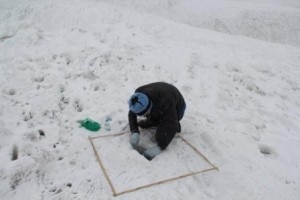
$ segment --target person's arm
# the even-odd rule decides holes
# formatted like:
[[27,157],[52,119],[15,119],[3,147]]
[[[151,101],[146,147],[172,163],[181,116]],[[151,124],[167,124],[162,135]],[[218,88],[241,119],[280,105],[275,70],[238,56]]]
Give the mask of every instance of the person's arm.
[[138,146],[140,134],[138,129],[137,122],[137,116],[131,111],[130,110],[128,115],[129,121],[129,125],[131,133],[130,136],[130,143],[133,149],[138,150],[139,150]]
[[135,132],[139,133],[137,122],[137,118],[136,114],[135,114],[131,111],[129,111],[128,116],[130,131],[131,133]]

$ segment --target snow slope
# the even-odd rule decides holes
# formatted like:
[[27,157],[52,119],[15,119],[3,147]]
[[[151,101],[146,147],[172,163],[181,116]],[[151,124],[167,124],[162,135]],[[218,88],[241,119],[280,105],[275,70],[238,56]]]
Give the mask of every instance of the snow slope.
[[[300,198],[300,154],[299,122],[300,116],[300,47],[299,3],[295,1],[264,1],[265,3],[247,3],[243,1],[219,1],[213,4],[207,1],[153,1],[84,1],[0,0],[0,99],[0,195],[2,199],[191,199],[287,199],[294,200]],[[181,90],[187,102],[187,111],[182,123],[182,135],[211,160],[221,170],[213,171],[116,197],[113,196],[96,160],[87,136],[103,135],[127,130],[127,100],[137,86],[155,81],[171,82]],[[170,148],[150,162],[144,160],[146,169],[163,167],[159,163],[175,150],[177,154],[185,154],[184,149],[177,148],[175,141]],[[99,133],[91,133],[79,127],[76,121],[88,117],[98,121],[104,126]],[[130,147],[129,142],[121,140],[128,150],[112,155],[131,160],[135,152]],[[136,166],[134,161],[130,163],[119,163],[114,170],[126,171],[126,166]],[[143,158],[136,153],[136,162],[140,163]],[[114,153],[117,145],[107,145]],[[163,176],[168,169],[163,169],[157,176]],[[104,127],[105,121],[109,122],[110,130]],[[14,151],[18,153],[18,158],[13,160]],[[109,149],[104,157],[111,157]],[[176,163],[169,166],[176,169]]]
[[300,2],[292,0],[286,1],[276,1],[272,0],[266,1],[256,1],[258,4],[248,3],[245,1],[240,1],[220,0],[212,2],[208,0],[201,0],[197,1],[193,0],[158,0],[149,2],[141,0],[130,0],[126,1],[120,0],[109,1],[115,5],[121,5],[127,8],[131,8],[158,15],[176,22],[187,24],[193,26],[212,30],[229,34],[245,36],[266,41],[300,46],[300,32],[299,28],[300,20],[300,11],[299,13]]

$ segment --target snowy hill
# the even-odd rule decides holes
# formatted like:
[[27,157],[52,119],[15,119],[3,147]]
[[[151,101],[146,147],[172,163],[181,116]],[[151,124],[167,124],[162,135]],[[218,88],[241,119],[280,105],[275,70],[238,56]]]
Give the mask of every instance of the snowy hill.
[[[0,0],[0,7],[0,160],[0,199],[203,199],[265,199],[300,199],[300,157],[299,153],[300,147],[300,78],[300,4],[297,0],[281,1],[218,1],[214,2],[193,0],[145,1],[132,0],[124,1],[69,1],[41,1]],[[182,123],[182,135],[210,159],[220,169],[202,174],[112,198],[110,188],[99,167],[87,137],[127,131],[127,99],[138,86],[155,81],[165,81],[176,85],[183,94],[187,102],[187,110]],[[149,163],[145,159],[145,167],[150,173],[162,165],[155,165],[173,153],[184,154],[184,149],[176,148],[177,142]],[[115,170],[126,171],[126,167],[136,166],[131,157],[134,153],[125,137],[119,144],[128,151],[121,151],[119,156],[132,161],[115,166]],[[77,120],[88,117],[99,121],[103,127],[97,134],[78,127]],[[116,145],[109,146],[103,158],[110,158],[110,152],[116,152]],[[143,157],[136,153],[136,162],[140,163]],[[103,126],[108,120],[111,131]],[[156,176],[164,176],[164,169]],[[171,167],[176,169],[176,163],[172,163]]]
[[118,0],[110,1],[115,5],[121,5],[124,7],[142,11],[158,15],[176,22],[187,24],[193,26],[212,30],[224,33],[235,35],[245,36],[266,41],[300,46],[300,32],[299,28],[300,20],[300,14],[299,9],[300,5],[300,1],[256,1],[258,4],[248,3],[245,1],[236,1],[220,0],[212,2],[207,0],[196,1],[194,0],[166,0],[162,1],[158,0],[149,2],[148,1],[134,0],[125,1]]

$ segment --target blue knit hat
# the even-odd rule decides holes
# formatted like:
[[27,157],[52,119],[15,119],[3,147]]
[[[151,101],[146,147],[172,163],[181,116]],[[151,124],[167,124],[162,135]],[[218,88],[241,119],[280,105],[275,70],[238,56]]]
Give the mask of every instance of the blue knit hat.
[[152,102],[151,101],[148,97],[148,96],[142,93],[138,92],[137,92],[133,94],[129,100],[129,109],[136,114],[141,116],[147,113],[151,110],[152,106]]

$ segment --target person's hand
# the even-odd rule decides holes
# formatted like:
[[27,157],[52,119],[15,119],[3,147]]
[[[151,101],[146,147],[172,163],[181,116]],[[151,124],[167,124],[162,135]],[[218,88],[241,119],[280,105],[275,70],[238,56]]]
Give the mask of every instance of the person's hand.
[[154,146],[156,147],[152,147],[145,150],[143,154],[145,158],[149,160],[150,161],[156,156],[161,153],[162,150],[161,149],[159,146]]
[[135,132],[133,133],[131,133],[130,138],[130,143],[133,149],[137,150],[139,141],[139,137],[140,137],[139,133]]

